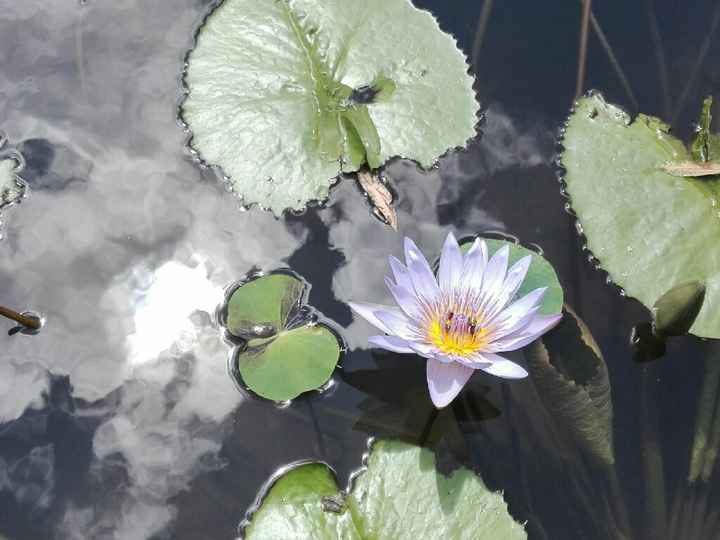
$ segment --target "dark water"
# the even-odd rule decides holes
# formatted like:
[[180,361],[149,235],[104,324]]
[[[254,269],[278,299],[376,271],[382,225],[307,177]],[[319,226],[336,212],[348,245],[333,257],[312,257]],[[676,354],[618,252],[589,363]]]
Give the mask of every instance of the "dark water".
[[[335,190],[327,207],[280,221],[258,211],[243,212],[209,172],[199,170],[183,151],[184,135],[175,121],[182,58],[209,3],[197,0],[52,1],[48,0],[3,1],[0,9],[0,127],[25,156],[31,196],[7,214],[0,254],[0,304],[43,311],[49,323],[39,336],[0,337],[0,533],[11,539],[234,539],[242,515],[267,477],[280,466],[301,459],[321,459],[333,465],[342,479],[358,466],[369,434],[422,438],[431,409],[423,391],[424,362],[366,349],[368,326],[352,319],[347,299],[388,302],[382,280],[388,253],[399,254],[401,235],[413,237],[428,254],[436,253],[449,229],[462,235],[499,229],[541,246],[558,271],[570,304],[588,324],[608,362],[613,392],[617,484],[588,465],[577,447],[559,447],[546,429],[529,381],[506,384],[477,375],[460,401],[440,417],[426,444],[435,446],[442,466],[452,468],[457,460],[476,468],[493,487],[504,490],[514,517],[527,521],[531,539],[610,538],[608,516],[628,514],[633,538],[701,539],[720,536],[712,524],[720,507],[711,485],[687,489],[687,466],[705,361],[719,354],[718,346],[689,337],[672,340],[665,358],[644,367],[633,362],[628,339],[631,327],[649,317],[642,305],[622,297],[588,261],[571,216],[565,212],[554,164],[556,134],[574,97],[580,2],[496,1],[479,54],[473,59],[486,116],[481,139],[425,174],[406,162],[394,162],[388,170],[399,196],[400,235],[393,234],[371,216],[357,189],[348,180]],[[211,318],[225,286],[257,267],[266,270],[288,266],[313,283],[309,302],[342,327],[350,349],[329,393],[306,395],[285,409],[241,396],[227,374],[228,348]],[[715,36],[699,69],[694,69],[717,2],[657,0],[655,8],[669,83],[664,92],[648,10],[649,2],[595,2],[594,12],[628,77],[641,111],[668,117],[675,113],[677,132],[688,136],[702,97],[719,91],[720,36]],[[483,3],[420,0],[471,56]],[[602,90],[608,99],[636,111],[594,34],[590,40],[587,86]],[[671,515],[675,499],[697,501],[673,534],[661,518],[663,501]],[[654,498],[647,493],[664,480],[664,494]]]

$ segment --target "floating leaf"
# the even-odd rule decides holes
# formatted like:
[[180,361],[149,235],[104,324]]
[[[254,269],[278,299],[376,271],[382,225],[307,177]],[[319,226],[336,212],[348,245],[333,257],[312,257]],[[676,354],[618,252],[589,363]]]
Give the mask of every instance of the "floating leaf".
[[[508,245],[510,249],[509,267],[523,257],[531,255],[533,259],[525,279],[516,295],[518,299],[537,288],[548,287],[541,305],[540,314],[553,315],[561,312],[563,307],[563,298],[564,294],[556,273],[552,265],[538,253],[530,250],[517,243],[491,238],[485,238],[490,256],[503,246]],[[466,239],[461,242],[461,249],[465,254],[470,248],[474,239]]]
[[704,283],[707,289],[705,303],[689,332],[702,337],[720,338],[720,244],[716,241],[720,234],[720,177],[676,178],[662,169],[667,163],[687,161],[692,158],[682,142],[670,135],[668,126],[658,119],[640,114],[634,121],[621,109],[605,102],[601,95],[593,94],[579,100],[567,124],[561,161],[566,170],[564,180],[589,247],[615,282],[650,309],[663,294],[677,286],[692,282]]
[[606,365],[601,353],[588,328],[570,308],[566,307],[564,317],[558,326],[526,349],[529,371],[544,404],[561,426],[565,426],[576,440],[592,458],[604,465],[614,464],[611,391]]
[[247,348],[238,357],[238,370],[245,384],[257,394],[268,399],[279,401],[292,399],[303,393],[320,387],[328,382],[339,360],[341,349],[336,336],[331,330],[322,325],[312,325],[281,332],[276,336],[268,339],[266,343]]
[[246,203],[257,203],[279,214],[286,208],[303,209],[310,200],[325,200],[333,180],[341,171],[354,172],[366,163],[375,169],[394,156],[410,158],[427,167],[450,148],[462,146],[474,135],[478,109],[466,60],[452,37],[442,32],[433,16],[412,6],[409,0],[332,0],[283,0],[260,2],[252,0],[226,0],[215,7],[198,33],[195,48],[189,53],[185,81],[188,93],[180,114],[192,132],[191,145],[206,162],[220,167]]
[[343,539],[406,540],[445,538],[475,540],[515,540],[528,538],[523,527],[511,518],[501,494],[490,491],[476,474],[466,469],[459,469],[447,478],[436,471],[433,455],[430,451],[398,442],[379,441],[374,444],[365,470],[354,481],[352,491],[348,494],[339,490],[332,472],[323,464],[307,464],[296,467],[276,481],[265,495],[259,508],[252,514],[244,532],[246,540],[292,540],[302,538],[321,540]]
[[227,329],[234,335],[238,337],[251,337],[261,334],[260,330],[271,331],[273,336],[289,323],[290,316],[298,309],[302,302],[305,286],[303,282],[295,277],[287,274],[279,273],[270,275],[245,283],[234,292],[230,298],[227,309]]
[[241,285],[231,294],[226,306],[225,324],[231,334],[244,340],[234,355],[235,369],[249,389],[262,397],[277,401],[290,400],[305,392],[321,387],[328,382],[340,358],[341,348],[337,335],[326,325],[315,322],[311,312],[301,308],[306,296],[304,282],[292,275],[285,273],[276,273],[257,278]]

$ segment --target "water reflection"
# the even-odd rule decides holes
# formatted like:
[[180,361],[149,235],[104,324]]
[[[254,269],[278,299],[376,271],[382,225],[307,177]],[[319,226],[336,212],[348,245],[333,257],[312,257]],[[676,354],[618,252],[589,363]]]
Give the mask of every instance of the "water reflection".
[[205,262],[198,261],[197,266],[192,268],[171,260],[152,273],[143,268],[137,268],[132,271],[133,280],[137,280],[138,284],[127,291],[134,296],[134,318],[135,332],[128,336],[128,360],[131,365],[138,365],[152,360],[176,342],[180,351],[189,350],[198,337],[196,327],[190,317],[194,312],[204,312],[206,316],[212,313],[223,297],[223,290],[209,282]]

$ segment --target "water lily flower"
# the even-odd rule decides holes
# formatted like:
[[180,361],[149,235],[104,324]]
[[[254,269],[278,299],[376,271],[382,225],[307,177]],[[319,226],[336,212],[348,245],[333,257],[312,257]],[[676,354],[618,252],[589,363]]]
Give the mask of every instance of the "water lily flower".
[[517,350],[532,342],[557,324],[562,315],[540,315],[539,311],[546,288],[539,288],[518,299],[516,295],[526,276],[533,256],[523,257],[508,269],[509,247],[505,244],[488,261],[488,247],[482,239],[476,239],[468,253],[463,254],[454,235],[449,233],[442,249],[437,279],[426,259],[411,239],[404,238],[405,265],[393,256],[388,260],[395,280],[386,277],[386,284],[399,307],[350,302],[350,308],[385,334],[369,337],[370,344],[398,353],[413,353],[427,358],[427,382],[432,401],[438,409],[447,406],[459,393],[476,369],[502,378],[519,379],[528,376],[526,369],[498,354]]

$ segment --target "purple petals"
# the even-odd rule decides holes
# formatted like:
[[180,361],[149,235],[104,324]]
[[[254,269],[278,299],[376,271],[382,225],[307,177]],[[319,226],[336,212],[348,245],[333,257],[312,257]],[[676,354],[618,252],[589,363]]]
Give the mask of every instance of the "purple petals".
[[348,302],[348,304],[352,310],[378,329],[386,333],[392,333],[386,325],[378,319],[375,313],[382,310],[393,310],[397,308],[394,308],[377,304]]
[[455,362],[449,363],[443,363],[433,358],[429,358],[426,365],[428,387],[430,395],[434,405],[438,408],[443,408],[452,402],[465,385],[472,374],[474,370],[470,368]]
[[389,263],[397,285],[405,288],[410,291],[414,290],[407,267],[399,260],[392,255],[389,259]]
[[459,289],[471,290],[472,289],[479,290],[484,278],[484,272],[487,265],[487,246],[483,240],[477,238],[470,249],[465,256],[464,261],[464,265]]
[[497,294],[500,290],[505,280],[508,265],[509,255],[509,246],[503,245],[492,257],[489,261],[485,270],[483,278],[483,288],[484,294],[489,296]]
[[432,302],[437,298],[440,292],[435,276],[427,261],[415,244],[411,239],[405,237],[405,252],[406,262],[410,277],[416,294],[423,300],[427,302]]
[[377,336],[372,336],[368,338],[368,342],[372,345],[394,352],[404,354],[411,354],[415,352],[412,348],[410,348],[406,340],[403,339],[396,336],[383,336],[379,335]]
[[490,319],[500,312],[516,294],[525,278],[532,262],[532,256],[526,256],[515,263],[508,271],[504,281],[498,293],[495,295],[486,312],[486,316]]
[[402,286],[393,284],[391,279],[386,277],[385,280],[388,288],[398,305],[405,313],[409,318],[418,319],[422,313],[416,297],[410,290]]
[[482,356],[486,361],[490,362],[489,366],[479,368],[487,373],[501,378],[510,379],[520,379],[528,377],[528,372],[521,366],[499,355],[491,353],[483,353]]
[[496,340],[487,347],[487,351],[502,352],[507,352],[517,350],[529,344],[537,339],[549,330],[558,324],[562,317],[562,314],[548,316],[535,316],[529,324],[521,331]]
[[456,239],[452,232],[448,234],[442,249],[438,273],[438,278],[440,289],[445,294],[452,292],[459,283],[462,274],[463,266],[463,255]]
[[405,339],[411,339],[417,336],[417,328],[400,310],[384,308],[374,312],[375,317],[387,328],[386,333],[398,336]]

